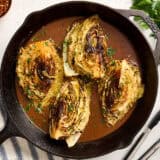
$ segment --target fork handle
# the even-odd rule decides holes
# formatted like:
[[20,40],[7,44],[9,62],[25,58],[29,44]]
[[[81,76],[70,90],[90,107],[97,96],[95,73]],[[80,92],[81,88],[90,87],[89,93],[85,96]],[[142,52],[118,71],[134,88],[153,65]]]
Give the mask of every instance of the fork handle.
[[145,160],[150,158],[160,147],[160,139],[154,144],[153,145],[153,146],[146,151],[142,156],[140,159],[141,160]]
[[131,151],[125,160],[132,160],[138,150],[148,136],[151,130],[152,129],[147,128],[143,134],[142,132],[142,134],[135,144],[131,150]]

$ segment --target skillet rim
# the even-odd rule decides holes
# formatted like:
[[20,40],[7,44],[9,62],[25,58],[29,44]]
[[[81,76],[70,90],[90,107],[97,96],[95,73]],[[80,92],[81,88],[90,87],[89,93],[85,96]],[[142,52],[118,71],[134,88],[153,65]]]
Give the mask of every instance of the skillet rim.
[[[2,71],[4,64],[5,55],[10,44],[16,36],[21,28],[25,27],[25,25],[29,22],[32,17],[42,14],[44,12],[48,12],[46,11],[55,7],[58,7],[62,5],[79,4],[79,3],[82,4],[82,3],[86,5],[88,3],[92,5],[98,5],[101,7],[103,7],[112,11],[113,12],[114,12],[120,16],[122,16],[130,23],[137,29],[145,41],[148,45],[147,47],[150,49],[150,53],[152,53],[151,49],[148,43],[145,38],[141,33],[130,20],[121,14],[118,10],[119,9],[114,9],[102,4],[88,1],[69,1],[65,2],[61,2],[57,4],[55,4],[39,11],[33,12],[26,17],[23,23],[18,29],[14,35],[12,37],[7,47],[4,55],[3,56],[1,66],[1,71],[0,76],[1,74],[0,85],[1,85],[0,88],[3,88],[2,87]],[[122,143],[123,142],[119,142],[118,146],[115,147],[111,150],[113,151],[117,149],[121,149],[126,147],[127,146],[131,143],[133,139],[140,130],[142,128],[149,117],[148,115],[142,125],[143,126],[140,126],[138,130],[133,134],[135,135],[130,136],[129,139]],[[8,116],[11,122],[12,120],[15,126],[21,134],[20,133],[20,137],[22,137],[28,140],[36,146],[48,152],[51,152],[46,149],[46,150],[41,146],[40,145],[35,143],[29,139],[26,135],[22,133],[18,126],[18,124],[13,121],[14,119],[13,117],[8,110],[8,107],[7,110]],[[85,156],[87,155],[77,156],[79,157],[73,156],[75,157],[61,154],[54,153],[54,155],[56,155],[69,158],[89,158],[99,156],[101,156],[107,153],[112,152],[110,151],[106,151],[103,153],[97,154],[90,156],[92,155]],[[156,93],[154,99],[153,105],[150,111],[149,112],[149,116],[154,106],[155,100],[157,96],[157,90],[156,88]],[[155,63],[154,65],[156,66],[154,66],[156,70],[156,79],[158,80],[158,73],[157,68]],[[7,106],[6,102],[4,102],[4,98],[3,100],[3,104],[6,104],[3,106]],[[87,143],[89,142],[83,142],[83,144]],[[0,94],[2,94],[2,98],[4,95],[3,93]],[[153,53],[152,56],[153,60],[154,59],[153,57]],[[34,128],[36,127],[33,124]],[[53,150],[52,154],[54,152]],[[1,90],[1,92],[2,92],[2,89]],[[99,140],[94,140],[97,141]],[[153,61],[155,62],[155,60]],[[158,85],[158,81],[157,82]],[[92,142],[94,142],[93,140]]]

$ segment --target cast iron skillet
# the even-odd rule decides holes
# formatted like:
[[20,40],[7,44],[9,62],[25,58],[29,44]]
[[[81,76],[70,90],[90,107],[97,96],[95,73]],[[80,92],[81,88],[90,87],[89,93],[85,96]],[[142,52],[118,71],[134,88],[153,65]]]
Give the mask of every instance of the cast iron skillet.
[[[142,11],[132,10],[116,10],[99,4],[88,2],[74,2],[67,2],[52,6],[41,11],[35,12],[28,16],[23,24],[15,34],[9,43],[3,58],[0,75],[0,106],[6,118],[6,126],[0,134],[0,144],[9,137],[14,136],[19,136],[28,140],[40,148],[55,155],[72,158],[86,158],[98,156],[108,153],[117,149],[123,148],[130,144],[136,134],[144,124],[151,113],[157,93],[158,80],[157,65],[159,61],[160,43],[160,32],[154,23]],[[129,119],[120,129],[109,135],[100,139],[90,142],[80,143],[69,149],[63,141],[59,141],[51,140],[47,134],[45,134],[40,130],[30,123],[18,102],[15,89],[15,71],[17,54],[19,49],[31,36],[34,33],[43,25],[62,17],[75,16],[87,16],[97,14],[104,20],[120,29],[129,39],[137,51],[142,67],[143,77],[143,81],[145,85],[145,93],[143,98],[138,103],[133,113]],[[157,37],[157,45],[154,52],[152,52],[147,42],[140,32],[130,21],[128,17],[133,15],[137,15],[143,18],[148,24]]]

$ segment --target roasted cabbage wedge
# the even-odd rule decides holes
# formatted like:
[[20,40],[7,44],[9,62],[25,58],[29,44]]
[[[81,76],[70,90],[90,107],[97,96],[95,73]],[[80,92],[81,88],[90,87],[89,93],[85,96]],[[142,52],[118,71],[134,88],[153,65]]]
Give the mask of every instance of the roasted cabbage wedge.
[[63,139],[65,140],[68,146],[69,147],[70,147],[74,146],[77,141],[84,130],[89,120],[90,112],[91,87],[90,84],[85,84],[80,80],[73,78],[71,80],[67,80],[64,82],[60,91],[53,106],[50,107],[49,124],[49,129],[50,137],[56,139],[56,140]]
[[118,121],[122,119],[129,110],[133,107],[137,100],[143,96],[144,89],[144,85],[142,84],[141,79],[140,71],[137,66],[135,66],[125,60],[113,60],[108,64],[107,68],[107,72],[105,78],[100,81],[99,86],[99,91],[101,94],[102,111],[103,115],[105,121],[108,126],[114,126]]
[[55,97],[56,97],[58,92],[59,92],[63,79],[63,64],[61,59],[58,54],[53,41],[51,40],[45,40],[47,41],[42,41],[33,43],[26,46],[25,48],[21,48],[18,57],[16,72],[18,77],[19,83],[27,97],[32,101],[33,101],[34,105],[48,106],[51,102],[54,96]]
[[102,28],[99,23],[99,18],[97,15],[90,17],[82,21],[76,22],[73,24],[66,36],[63,45],[63,51],[64,65],[64,69],[66,76],[71,76],[80,74],[89,76],[94,79],[100,78],[104,77],[105,70],[104,63],[104,58],[106,54],[107,48],[107,40]]

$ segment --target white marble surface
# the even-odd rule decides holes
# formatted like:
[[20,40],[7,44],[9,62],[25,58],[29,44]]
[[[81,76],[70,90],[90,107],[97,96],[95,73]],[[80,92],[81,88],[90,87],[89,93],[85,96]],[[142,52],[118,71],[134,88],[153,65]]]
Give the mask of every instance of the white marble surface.
[[[11,38],[20,25],[22,24],[26,16],[33,11],[42,9],[53,4],[62,2],[62,0],[12,0],[12,4],[10,9],[8,13],[0,19],[0,63],[8,43]],[[137,153],[134,159],[135,160],[136,160],[156,141],[160,138],[160,124],[158,124],[152,131],[147,139],[141,147]],[[131,4],[131,0],[93,0],[91,1],[96,1],[98,3],[102,3],[106,5],[110,6],[114,8],[118,8],[125,9],[129,8]],[[133,143],[130,146],[124,149],[118,150],[104,156],[97,158],[93,158],[96,160],[122,160]],[[154,108],[152,113],[149,119],[146,124],[143,128],[139,133],[139,134],[142,132],[149,121],[155,114],[160,108],[160,94],[158,94]],[[151,38],[148,35],[148,31],[144,31],[144,33],[146,37],[153,49],[155,45],[155,41]],[[159,150],[149,159],[152,160],[159,160],[160,158],[160,150]],[[21,148],[22,152],[26,152],[22,144]],[[6,150],[7,148],[7,140],[4,144],[5,148]],[[160,69],[158,66],[159,72],[160,74]],[[158,93],[160,93],[160,91],[158,88]],[[0,121],[0,125],[4,125],[1,123]],[[137,137],[136,137],[133,142],[134,142]],[[43,151],[41,151],[42,153],[43,155]],[[29,156],[28,159],[30,159]]]

